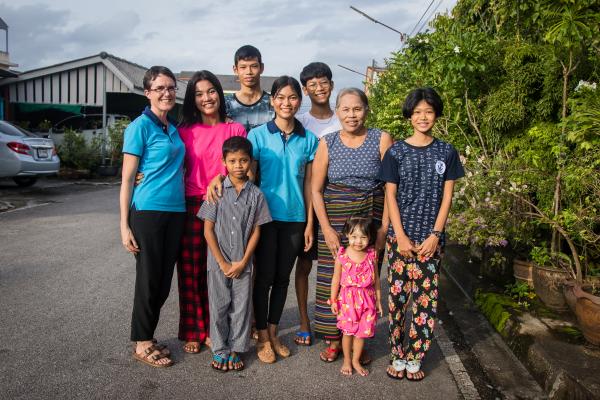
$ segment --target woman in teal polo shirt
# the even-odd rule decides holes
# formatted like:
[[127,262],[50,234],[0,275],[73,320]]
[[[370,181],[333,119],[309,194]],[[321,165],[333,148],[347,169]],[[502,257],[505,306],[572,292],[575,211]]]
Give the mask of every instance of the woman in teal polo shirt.
[[257,350],[259,359],[264,362],[271,363],[275,361],[277,355],[284,358],[290,355],[289,349],[281,343],[277,335],[277,329],[286,300],[291,271],[297,255],[303,247],[305,251],[311,247],[313,239],[312,212],[305,212],[311,210],[310,191],[311,165],[318,143],[316,136],[305,129],[295,116],[300,106],[302,98],[300,84],[292,77],[282,76],[273,83],[271,94],[271,101],[276,115],[273,120],[250,131],[248,137],[253,146],[253,158],[258,164],[260,187],[264,194],[274,221],[261,226],[261,237],[255,253],[256,257],[256,272],[253,296],[255,317],[258,334]]
[[[120,225],[122,244],[136,258],[136,275],[134,301],[131,326],[131,340],[136,342],[133,358],[154,367],[167,367],[173,365],[167,349],[155,341],[154,332],[159,320],[160,310],[169,294],[174,267],[177,258],[185,220],[185,206],[183,176],[183,164],[185,148],[174,123],[166,115],[174,107],[176,96],[176,80],[174,75],[167,67],[153,66],[146,72],[143,80],[144,92],[151,105],[127,127],[124,134],[122,180],[120,196]],[[144,174],[144,180],[134,188],[135,177],[137,170]]]

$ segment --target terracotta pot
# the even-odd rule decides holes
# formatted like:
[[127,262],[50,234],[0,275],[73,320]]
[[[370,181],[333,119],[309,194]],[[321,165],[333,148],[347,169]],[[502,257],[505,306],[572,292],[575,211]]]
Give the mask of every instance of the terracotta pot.
[[584,297],[577,299],[575,315],[576,314],[578,322],[583,334],[587,341],[595,345],[600,345],[600,298],[594,295],[598,300],[596,303],[588,298]]
[[513,276],[517,282],[523,282],[527,283],[530,287],[534,287],[532,274],[534,265],[531,261],[526,261],[517,259],[513,259]]
[[566,271],[558,269],[538,266],[537,265],[533,267],[532,275],[535,293],[546,306],[551,309],[557,311],[566,311],[568,307],[564,297],[562,287],[569,276]]
[[567,280],[563,286],[563,295],[568,306],[570,310],[575,314],[575,310],[577,301],[577,296],[574,291],[574,287],[578,284],[575,281],[571,280]]

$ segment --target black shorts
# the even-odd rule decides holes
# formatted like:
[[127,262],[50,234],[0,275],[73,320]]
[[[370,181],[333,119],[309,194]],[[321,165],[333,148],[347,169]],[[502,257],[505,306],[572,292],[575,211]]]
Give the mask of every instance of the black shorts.
[[308,251],[304,252],[304,245],[300,250],[298,256],[299,259],[313,261],[318,259],[318,251],[317,253],[318,245],[317,240],[319,227],[318,220],[316,216],[313,211],[313,243],[311,247]]

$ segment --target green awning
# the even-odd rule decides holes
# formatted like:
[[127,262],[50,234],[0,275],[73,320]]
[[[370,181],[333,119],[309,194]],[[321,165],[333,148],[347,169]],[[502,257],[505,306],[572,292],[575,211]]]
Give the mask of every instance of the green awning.
[[20,112],[27,113],[46,110],[53,109],[70,113],[79,115],[81,113],[82,105],[60,104],[48,104],[26,103],[13,103],[17,108]]

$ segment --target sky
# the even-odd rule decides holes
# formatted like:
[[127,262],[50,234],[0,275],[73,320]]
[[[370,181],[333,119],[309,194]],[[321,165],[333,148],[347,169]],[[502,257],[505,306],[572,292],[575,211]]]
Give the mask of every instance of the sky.
[[[9,50],[11,62],[18,64],[17,70],[23,71],[97,54],[104,51],[144,66],[165,65],[175,72],[206,69],[218,74],[231,74],[235,49],[245,44],[252,44],[261,50],[265,67],[264,75],[277,76],[287,74],[297,78],[303,66],[313,61],[325,61],[332,69],[336,89],[351,86],[363,87],[364,77],[340,68],[339,64],[364,73],[374,59],[380,66],[395,51],[401,49],[400,35],[371,21],[350,9],[350,4],[376,19],[402,32],[410,33],[430,3],[430,0],[294,0],[179,0],[175,1],[139,0],[105,0],[101,1],[77,0],[26,0],[12,1],[0,0],[0,15],[9,27]],[[450,10],[457,0],[435,0],[428,14],[439,4],[438,13]]]

